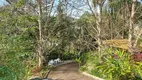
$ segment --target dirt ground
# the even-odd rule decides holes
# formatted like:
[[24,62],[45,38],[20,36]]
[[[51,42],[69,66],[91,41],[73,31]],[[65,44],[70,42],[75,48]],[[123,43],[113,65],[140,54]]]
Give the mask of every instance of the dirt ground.
[[81,74],[78,70],[79,68],[77,63],[73,62],[73,63],[66,64],[53,69],[51,73],[50,73],[48,77],[54,80],[94,80],[94,79],[88,76]]

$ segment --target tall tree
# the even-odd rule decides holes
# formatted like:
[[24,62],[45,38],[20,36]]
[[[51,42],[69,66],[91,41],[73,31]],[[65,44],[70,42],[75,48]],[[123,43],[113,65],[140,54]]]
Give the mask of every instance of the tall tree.
[[132,0],[132,4],[130,18],[130,23],[129,27],[130,25],[129,30],[129,50],[132,54],[133,53],[133,49],[132,51],[133,47],[133,41],[134,35],[133,37],[134,33],[134,17],[135,11],[136,1],[138,0]]
[[99,11],[97,20],[98,19],[97,21],[96,19],[98,33],[97,37],[98,43],[98,51],[101,56],[101,31],[102,25],[101,27],[102,23],[102,7],[103,5],[102,0],[98,0],[97,2],[99,7],[98,10],[99,8],[98,12]]
[[43,53],[43,46],[42,48],[43,44],[42,31],[42,1],[41,0],[37,0],[39,12],[38,17],[38,21],[39,35],[38,47],[38,51],[39,63],[38,64],[41,69],[43,66],[43,64],[45,59]]
[[[102,22],[102,14],[103,6],[106,0],[92,0],[88,1],[90,0],[87,0],[87,2],[92,13],[94,17],[94,20],[96,24],[97,37],[96,37],[98,45],[98,49],[99,57],[101,57],[101,36]],[[90,2],[91,1],[92,5],[92,6],[89,4]]]

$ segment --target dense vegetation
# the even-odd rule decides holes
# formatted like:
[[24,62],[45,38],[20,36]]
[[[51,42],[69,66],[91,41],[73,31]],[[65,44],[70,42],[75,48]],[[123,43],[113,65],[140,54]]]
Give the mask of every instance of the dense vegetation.
[[110,49],[106,49],[101,60],[102,60],[102,62],[98,61],[98,57],[96,55],[92,55],[95,53],[93,52],[89,52],[91,53],[87,54],[85,58],[87,58],[86,60],[86,64],[83,66],[81,68],[82,71],[85,71],[91,74],[102,78],[108,80],[130,80],[128,79],[133,80],[141,80],[142,73],[141,66],[142,68],[142,63],[140,62],[135,62],[131,57],[133,56],[131,56],[127,53],[125,51],[115,50]]
[[[34,75],[43,76],[47,73],[48,69],[48,61],[52,59],[60,58],[62,60],[76,60],[80,65],[80,70],[87,72],[95,76],[110,80],[129,80],[127,79],[136,80],[142,80],[142,13],[142,5],[141,1],[133,0],[6,0],[7,4],[0,6],[0,80],[27,80],[30,76]],[[128,50],[118,48],[118,47],[108,45],[104,45],[102,41],[109,40],[113,40],[122,39],[128,39],[128,45],[127,43]]]

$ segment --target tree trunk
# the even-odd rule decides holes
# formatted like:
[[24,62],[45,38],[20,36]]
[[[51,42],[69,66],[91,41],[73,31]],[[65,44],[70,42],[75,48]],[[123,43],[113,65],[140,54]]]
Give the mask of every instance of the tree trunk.
[[42,11],[41,4],[41,0],[37,0],[38,4],[39,12],[38,18],[39,30],[39,35],[38,48],[38,55],[39,61],[38,65],[41,69],[43,66],[44,61],[43,50],[42,52],[43,48],[42,50],[43,46],[42,48],[43,41],[42,43],[43,39],[42,41]]
[[133,42],[132,39],[133,41],[133,36],[134,30],[133,32],[134,28],[134,21],[133,20],[135,12],[135,4],[137,0],[132,0],[132,5],[130,18],[130,22],[129,35],[129,40],[128,38],[129,42],[129,52],[133,53]]
[[99,57],[101,57],[101,31],[102,17],[102,0],[98,0],[99,10],[100,12],[98,14],[97,27],[98,32],[97,37],[98,47]]
[[134,47],[137,47],[138,45],[138,41],[142,34],[142,30],[140,30],[140,31],[136,38],[134,43]]

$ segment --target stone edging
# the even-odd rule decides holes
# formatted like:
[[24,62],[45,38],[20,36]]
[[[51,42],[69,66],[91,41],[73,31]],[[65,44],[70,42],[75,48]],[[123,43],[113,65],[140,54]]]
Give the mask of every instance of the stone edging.
[[94,80],[106,80],[92,75],[85,72],[82,72],[82,74],[90,77],[94,78]]

